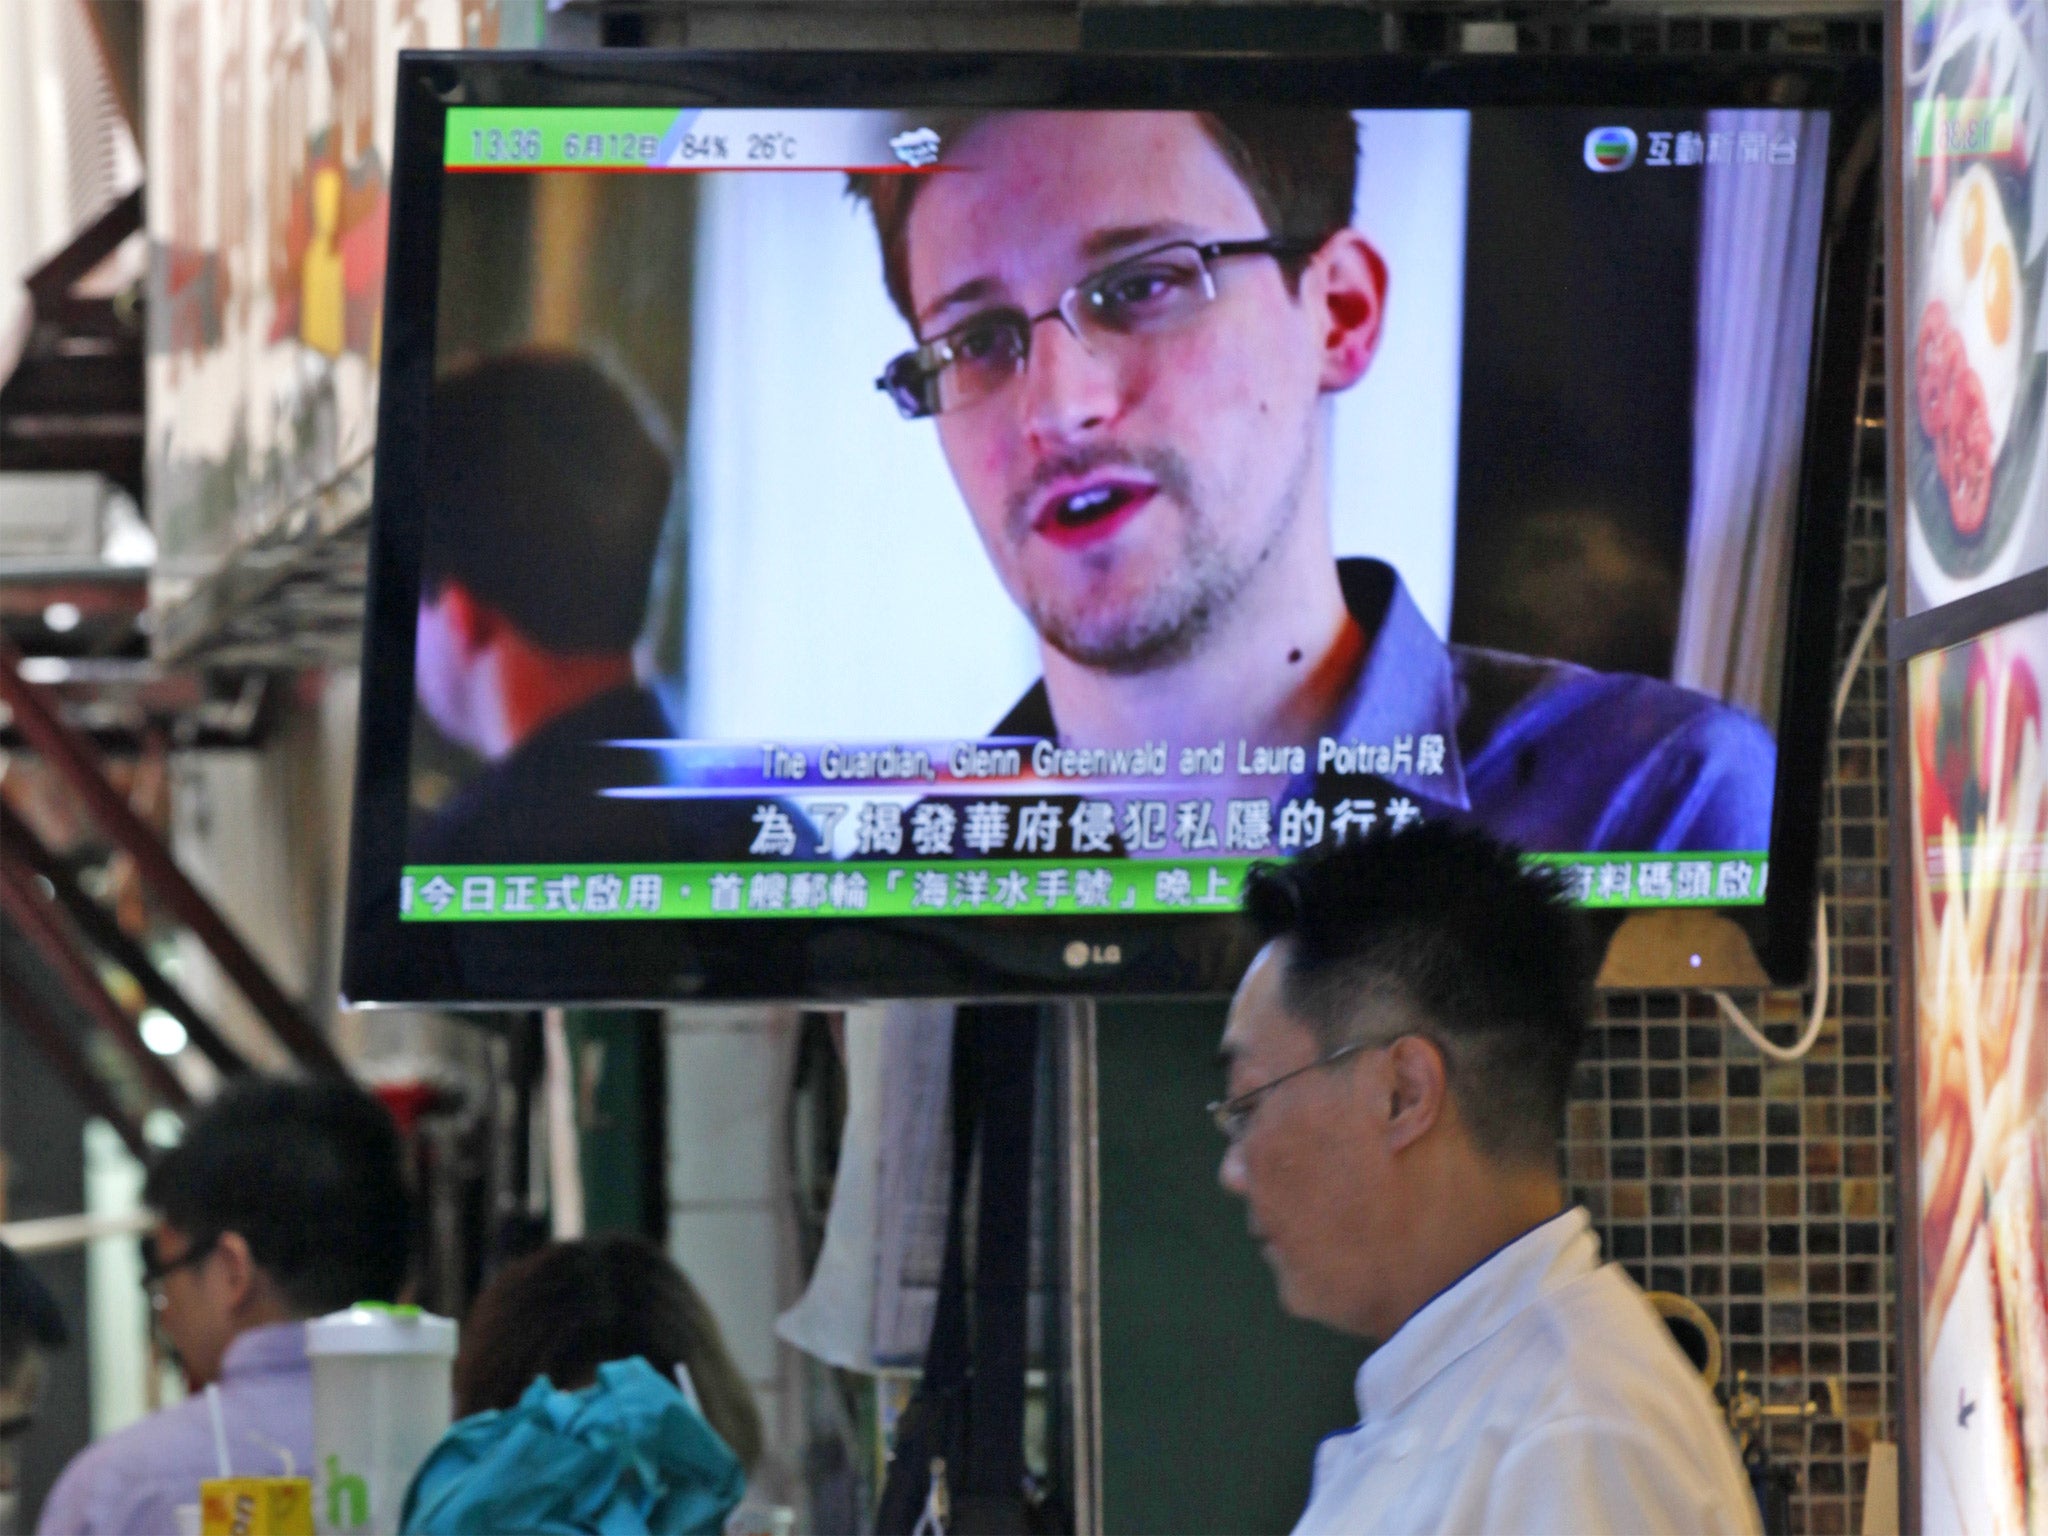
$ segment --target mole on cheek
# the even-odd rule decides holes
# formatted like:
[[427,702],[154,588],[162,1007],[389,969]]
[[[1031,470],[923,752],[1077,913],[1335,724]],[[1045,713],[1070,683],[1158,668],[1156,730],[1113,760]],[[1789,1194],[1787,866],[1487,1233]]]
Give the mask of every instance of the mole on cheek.
[[1288,660],[1290,664],[1298,663],[1302,660],[1303,652],[1298,648],[1293,648],[1288,655]]

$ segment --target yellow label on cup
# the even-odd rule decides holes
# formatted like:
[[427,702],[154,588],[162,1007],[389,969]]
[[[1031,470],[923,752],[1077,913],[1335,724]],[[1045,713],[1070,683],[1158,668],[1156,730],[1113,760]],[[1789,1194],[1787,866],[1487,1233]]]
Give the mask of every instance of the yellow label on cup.
[[200,1485],[200,1536],[313,1536],[311,1479],[304,1477],[242,1477],[203,1480]]

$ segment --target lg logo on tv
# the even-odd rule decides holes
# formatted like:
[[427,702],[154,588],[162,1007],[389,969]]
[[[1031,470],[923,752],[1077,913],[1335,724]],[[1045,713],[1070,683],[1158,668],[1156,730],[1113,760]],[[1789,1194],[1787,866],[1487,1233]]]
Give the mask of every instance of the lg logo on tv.
[[1093,945],[1078,939],[1068,943],[1063,950],[1064,963],[1071,969],[1081,969],[1093,965],[1115,966],[1121,964],[1120,946],[1115,944]]

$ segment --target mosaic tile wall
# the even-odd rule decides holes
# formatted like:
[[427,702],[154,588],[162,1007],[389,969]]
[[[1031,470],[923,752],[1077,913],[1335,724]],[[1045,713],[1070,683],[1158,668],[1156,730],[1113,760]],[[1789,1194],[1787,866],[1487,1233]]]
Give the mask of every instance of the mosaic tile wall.
[[[1774,1418],[1765,1438],[1773,1459],[1797,1473],[1792,1529],[1821,1536],[1860,1531],[1868,1445],[1896,1435],[1888,846],[1888,715],[1881,627],[1862,664],[1832,749],[1824,803],[1822,886],[1830,898],[1832,980],[1828,1020],[1809,1057],[1789,1065],[1770,1060],[1720,1019],[1710,996],[1671,992],[1609,993],[1579,1071],[1566,1139],[1567,1180],[1598,1221],[1608,1252],[1648,1288],[1680,1292],[1700,1304],[1723,1331],[1727,1379],[1744,1370],[1767,1405],[1821,1404],[1812,1419]],[[1881,312],[1873,305],[1856,493],[1848,523],[1838,654],[1843,659],[1886,572]],[[1773,993],[1735,998],[1776,1045],[1797,1043],[1811,996]],[[1829,1377],[1840,1382],[1840,1414],[1826,1391]]]

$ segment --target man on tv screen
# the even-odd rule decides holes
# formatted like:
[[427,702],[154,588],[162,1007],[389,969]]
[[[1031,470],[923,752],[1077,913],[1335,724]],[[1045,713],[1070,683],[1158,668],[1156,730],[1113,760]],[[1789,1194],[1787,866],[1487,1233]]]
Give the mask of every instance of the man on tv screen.
[[1391,283],[1382,257],[1350,223],[1359,147],[1349,112],[1250,109],[1207,113],[998,113],[933,121],[943,147],[935,175],[855,175],[876,222],[888,291],[919,344],[890,363],[880,381],[907,417],[934,417],[944,454],[1000,580],[1038,633],[1044,675],[995,730],[1090,749],[1159,739],[1295,745],[1319,801],[1372,781],[1432,816],[1468,817],[1532,850],[1723,850],[1767,847],[1776,755],[1771,733],[1744,712],[1668,682],[1440,642],[1389,565],[1335,556],[1329,516],[1329,402],[1372,366]]
[[444,736],[476,755],[486,765],[414,831],[413,857],[451,863],[689,857],[691,836],[714,831],[668,808],[659,814],[602,793],[648,779],[647,755],[605,744],[671,737],[675,729],[659,698],[637,679],[633,655],[647,609],[649,572],[670,494],[672,466],[642,411],[594,362],[568,352],[534,350],[497,356],[443,378],[436,387],[429,455],[429,517],[417,625],[415,687],[420,706]]

